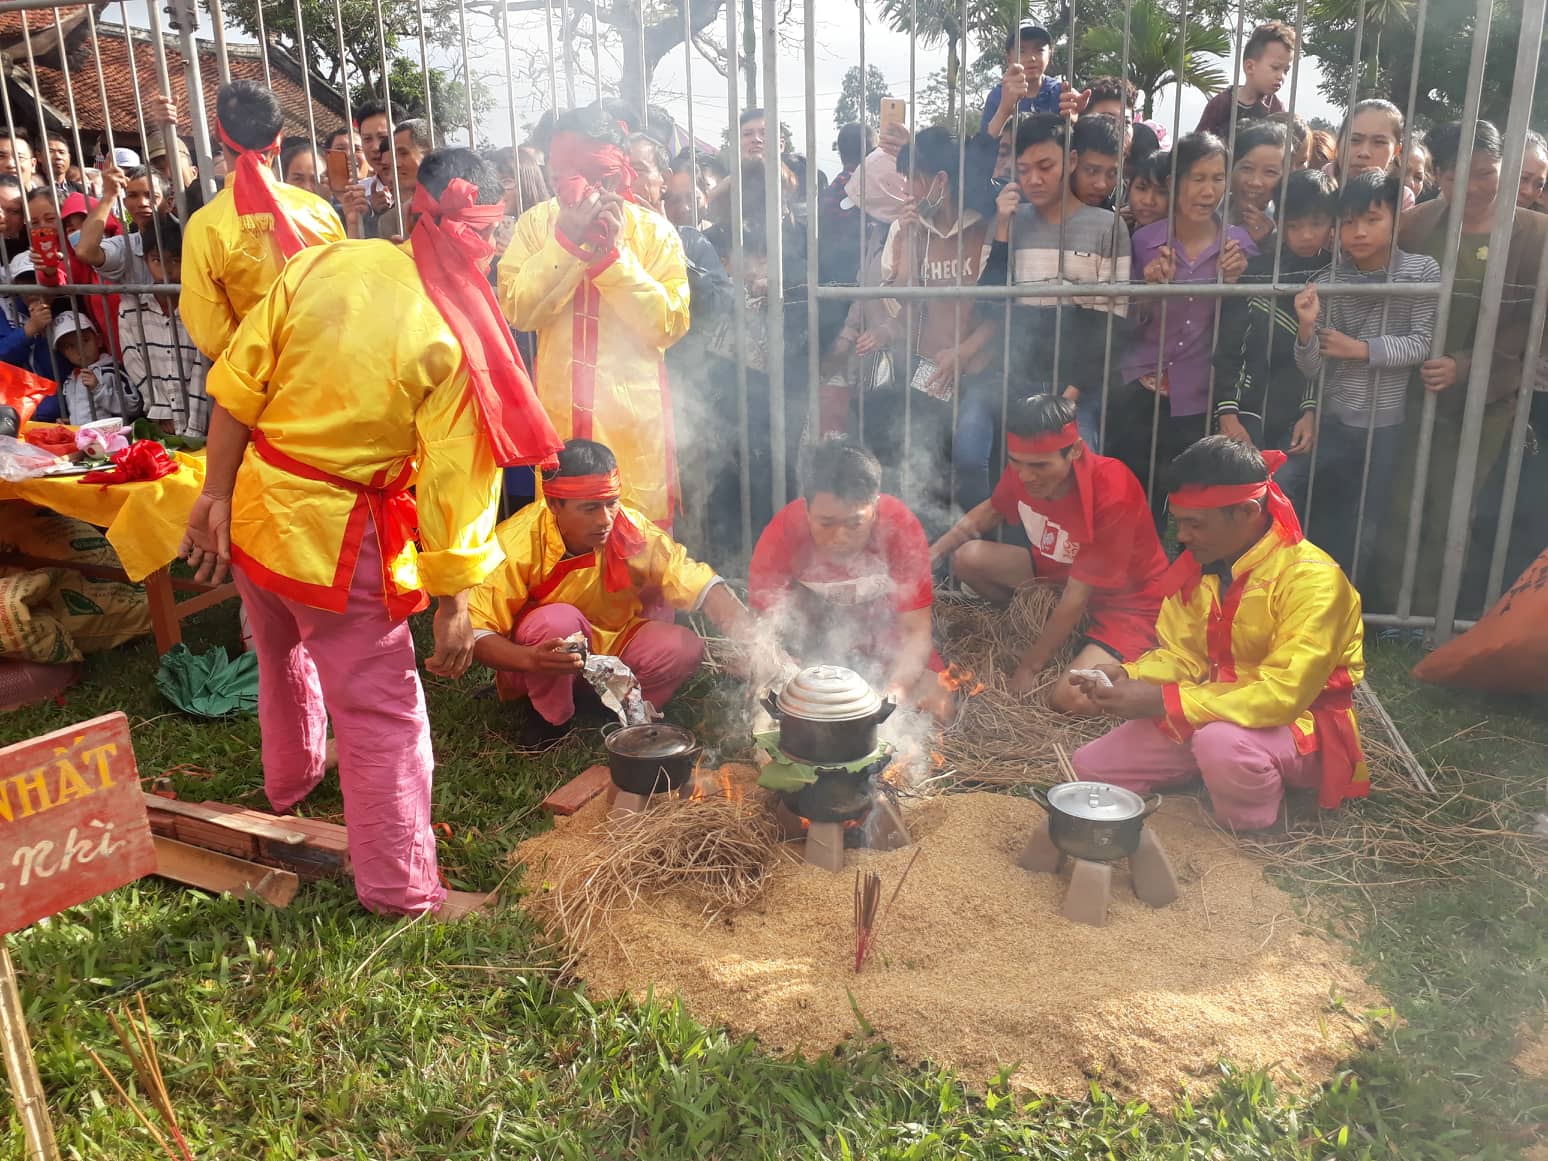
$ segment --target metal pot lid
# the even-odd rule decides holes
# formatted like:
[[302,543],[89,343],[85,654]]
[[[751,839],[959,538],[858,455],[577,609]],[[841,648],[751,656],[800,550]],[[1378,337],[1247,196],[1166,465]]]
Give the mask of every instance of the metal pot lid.
[[804,669],[788,681],[778,698],[778,706],[783,714],[808,721],[848,721],[866,718],[876,713],[881,707],[882,699],[860,675],[851,669],[832,665],[820,665]]
[[1079,781],[1059,784],[1045,792],[1051,806],[1068,815],[1089,820],[1116,822],[1126,821],[1141,816],[1145,811],[1145,802],[1141,796],[1127,789],[1100,782]]
[[696,737],[691,731],[675,725],[654,724],[623,727],[607,735],[604,741],[607,750],[621,757],[645,759],[664,759],[685,755],[697,747]]

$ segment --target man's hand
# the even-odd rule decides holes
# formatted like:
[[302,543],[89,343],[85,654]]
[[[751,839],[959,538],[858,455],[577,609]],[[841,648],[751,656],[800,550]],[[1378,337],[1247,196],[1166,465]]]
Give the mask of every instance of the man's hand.
[[163,126],[169,124],[177,125],[178,119],[177,107],[169,95],[158,92],[144,95],[143,102],[144,116],[148,126]]
[[351,181],[338,196],[339,202],[346,224],[362,222],[370,207],[363,186],[359,181]]
[[104,160],[100,169],[102,186],[101,198],[110,203],[116,202],[128,182],[125,174],[110,157]]
[[24,331],[29,338],[34,338],[48,331],[52,325],[53,319],[51,310],[46,299],[36,298],[28,302],[28,318],[24,326]]
[[1218,428],[1220,434],[1235,442],[1251,445],[1253,440],[1237,414],[1231,413],[1223,413],[1218,420]]
[[230,560],[231,497],[201,493],[192,506],[185,534],[177,554],[195,569],[195,580],[213,585],[222,584],[228,572]]
[[1013,692],[1023,695],[1030,694],[1038,687],[1041,675],[1047,664],[1045,657],[1034,649],[1024,656],[1011,676],[1010,685]]
[[602,197],[594,190],[574,206],[562,206],[555,218],[554,227],[556,234],[561,234],[576,246],[584,246],[603,207]]
[[597,248],[599,252],[604,254],[618,246],[626,220],[623,200],[618,194],[608,193],[602,196],[596,220],[603,228],[605,232],[604,240]]
[[1353,338],[1335,329],[1325,328],[1319,331],[1319,341],[1322,352],[1326,357],[1365,362],[1369,360],[1369,347],[1367,343]]
[[584,667],[584,660],[579,654],[571,651],[568,643],[562,638],[555,637],[546,640],[535,646],[528,647],[524,671],[541,674],[577,673]]
[[1088,88],[1082,91],[1075,91],[1069,83],[1062,83],[1059,105],[1059,112],[1062,117],[1069,118],[1077,117],[1083,114],[1088,106],[1092,95],[1092,90]]
[[1024,67],[1019,63],[1013,63],[1008,66],[1002,78],[1000,106],[1000,110],[1013,112],[1018,108],[1020,101],[1029,95],[1029,83]]
[[1007,184],[996,197],[996,209],[998,222],[1002,224],[1008,224],[1013,218],[1021,202],[1021,195],[1018,185],[1013,181]]
[[461,677],[470,666],[473,656],[474,635],[465,598],[443,598],[439,598],[433,620],[433,633],[434,649],[431,657],[425,662],[425,668],[431,673],[444,678],[455,679]]
[[1316,410],[1309,410],[1302,413],[1293,428],[1287,454],[1296,455],[1307,454],[1314,448],[1316,439]]
[[881,129],[878,140],[879,146],[883,151],[896,158],[904,145],[908,144],[912,137],[906,126],[900,123],[890,123]]
[[1130,720],[1164,718],[1166,710],[1162,686],[1148,682],[1135,680],[1122,671],[1115,676],[1106,665],[1101,667],[1113,683],[1111,687],[1102,687],[1090,682],[1078,686],[1101,713]]
[[1428,360],[1420,365],[1420,377],[1427,391],[1437,393],[1445,390],[1456,384],[1458,377],[1458,370],[1455,358],[1447,355],[1439,358]]
[[1315,284],[1309,284],[1295,295],[1294,304],[1295,312],[1303,334],[1314,328],[1320,316],[1320,298]]
[[393,204],[392,194],[390,186],[378,182],[369,199],[369,205],[373,214],[381,214],[387,211]]
[[935,359],[936,368],[926,382],[926,392],[936,398],[943,399],[950,399],[956,388],[958,368],[964,358],[961,345],[948,348],[937,355]]
[[1228,239],[1222,250],[1219,267],[1223,281],[1227,283],[1236,283],[1246,270],[1248,262],[1247,256],[1236,239]]
[[1162,284],[1170,283],[1174,279],[1176,266],[1172,250],[1169,246],[1164,245],[1157,248],[1157,257],[1146,264],[1143,273],[1145,281],[1149,283]]
[[854,345],[855,354],[861,356],[868,355],[888,345],[888,336],[882,331],[878,329],[868,329],[861,333]]

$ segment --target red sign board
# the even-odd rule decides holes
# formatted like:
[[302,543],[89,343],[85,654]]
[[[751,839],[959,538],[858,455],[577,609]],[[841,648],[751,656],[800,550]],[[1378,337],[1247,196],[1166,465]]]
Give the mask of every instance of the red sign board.
[[0,936],[18,929],[154,872],[157,862],[125,715],[115,712],[69,728],[0,749]]

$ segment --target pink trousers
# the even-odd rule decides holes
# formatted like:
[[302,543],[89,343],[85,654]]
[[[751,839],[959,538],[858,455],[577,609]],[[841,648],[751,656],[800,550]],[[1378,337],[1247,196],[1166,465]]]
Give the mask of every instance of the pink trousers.
[[[619,656],[640,680],[643,696],[659,710],[700,665],[705,647],[701,638],[688,628],[651,619],[635,632]],[[508,696],[527,696],[538,713],[550,724],[561,725],[574,717],[574,685],[580,678],[566,674],[546,675],[521,672],[503,674],[502,690]],[[592,626],[577,607],[563,603],[538,607],[523,618],[512,636],[516,643],[531,646],[555,637],[566,637],[578,631],[590,634]]]
[[259,667],[259,711],[266,796],[276,811],[286,811],[306,797],[324,777],[326,727],[331,717],[337,747],[350,854],[358,899],[371,911],[405,915],[438,908],[446,896],[438,875],[435,838],[431,829],[432,746],[409,623],[389,619],[382,597],[381,558],[374,530],[368,524],[344,613],[320,611],[259,587],[237,567],[235,581],[247,611]]
[[1238,830],[1262,829],[1273,824],[1278,816],[1286,788],[1314,788],[1320,780],[1320,760],[1317,754],[1300,754],[1290,728],[1251,729],[1221,722],[1206,724],[1184,745],[1170,740],[1149,720],[1124,722],[1103,737],[1078,749],[1071,757],[1076,773],[1083,779],[1106,782],[1145,794],[1201,777],[1209,793],[1217,821]]

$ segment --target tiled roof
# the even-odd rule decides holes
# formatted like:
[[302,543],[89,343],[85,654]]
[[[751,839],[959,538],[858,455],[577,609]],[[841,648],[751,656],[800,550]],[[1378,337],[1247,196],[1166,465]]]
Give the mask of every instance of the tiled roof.
[[[78,122],[83,131],[100,131],[107,121],[102,104],[104,82],[110,105],[112,127],[127,137],[139,136],[134,93],[152,91],[156,86],[157,71],[152,38],[146,30],[132,29],[133,67],[123,25],[98,21],[94,54],[91,33],[82,21],[71,36],[69,87],[64,70],[39,63],[36,70],[37,94],[59,118],[68,119],[72,93]],[[279,98],[285,113],[286,136],[303,136],[309,133],[306,98],[299,70],[289,56],[271,46],[269,85]],[[163,36],[173,98],[180,113],[179,132],[185,137],[191,134],[184,59],[175,38]],[[343,100],[314,75],[312,79],[312,114],[318,134],[325,134],[343,120]],[[228,43],[228,57],[232,78],[265,82],[263,61],[257,45]],[[199,40],[199,59],[206,115],[213,119],[220,79],[213,43]],[[10,51],[19,82],[28,76],[25,52]]]

